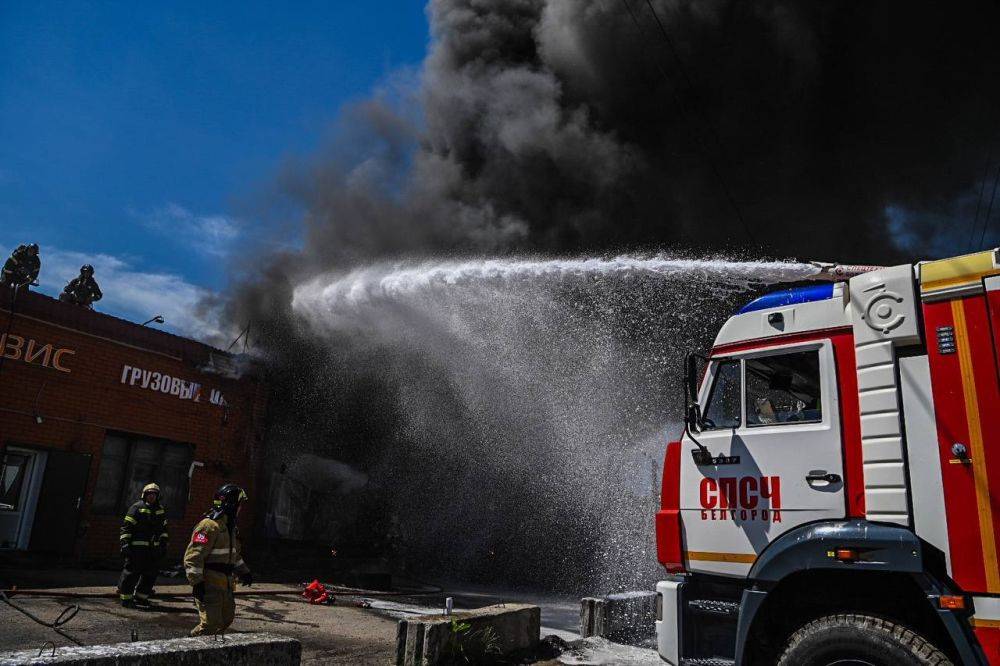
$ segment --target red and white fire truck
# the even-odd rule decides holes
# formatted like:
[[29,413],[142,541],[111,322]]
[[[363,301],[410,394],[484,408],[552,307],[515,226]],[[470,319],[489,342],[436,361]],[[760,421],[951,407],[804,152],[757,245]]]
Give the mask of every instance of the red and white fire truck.
[[658,558],[669,574],[657,586],[661,608],[656,627],[659,654],[673,665],[772,664],[792,665],[1000,664],[1000,274],[1000,252],[990,251],[955,258],[858,272],[848,279],[771,293],[749,303],[724,324],[707,359],[690,356],[685,375],[688,397],[684,436],[666,447],[661,511],[656,516]]

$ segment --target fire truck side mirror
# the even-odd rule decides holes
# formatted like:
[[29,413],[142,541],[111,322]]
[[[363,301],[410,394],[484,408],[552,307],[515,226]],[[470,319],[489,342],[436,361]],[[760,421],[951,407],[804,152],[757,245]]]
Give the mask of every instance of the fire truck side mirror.
[[688,406],[692,403],[696,405],[698,398],[698,379],[697,356],[689,352],[685,357],[685,387]]
[[688,431],[697,433],[701,431],[703,423],[700,407],[696,401],[688,404],[685,415],[686,424]]

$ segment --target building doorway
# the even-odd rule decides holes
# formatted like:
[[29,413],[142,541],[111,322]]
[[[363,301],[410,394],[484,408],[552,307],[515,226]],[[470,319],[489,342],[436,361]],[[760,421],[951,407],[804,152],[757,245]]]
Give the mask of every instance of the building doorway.
[[46,452],[10,446],[4,450],[0,464],[0,549],[28,549],[37,505],[45,470],[47,456]]
[[32,551],[56,553],[68,555],[73,553],[78,534],[79,522],[91,461],[91,455],[65,451],[52,450],[47,452],[44,477],[36,505],[31,537],[27,547]]

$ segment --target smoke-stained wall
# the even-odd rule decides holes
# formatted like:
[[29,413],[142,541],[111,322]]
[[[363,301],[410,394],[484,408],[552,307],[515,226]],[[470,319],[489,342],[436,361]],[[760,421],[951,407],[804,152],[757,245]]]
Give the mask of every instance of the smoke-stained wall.
[[[238,283],[225,306],[235,327],[252,322],[254,346],[272,362],[274,457],[305,450],[349,462],[371,472],[371,486],[384,496],[383,518],[417,503],[428,510],[408,514],[409,523],[446,516],[415,536],[413,558],[454,565],[505,544],[494,570],[552,579],[590,571],[605,554],[595,543],[610,519],[628,524],[630,513],[574,491],[554,493],[565,484],[594,484],[627,453],[607,454],[608,437],[624,447],[658,435],[676,409],[673,385],[661,383],[682,350],[704,341],[737,298],[721,298],[700,282],[680,286],[653,278],[496,283],[399,299],[383,298],[350,311],[292,310],[295,288],[320,276],[332,283],[359,267],[440,257],[607,254],[665,249],[886,263],[923,251],[965,250],[990,148],[995,143],[1000,89],[991,84],[1000,66],[994,31],[1000,11],[995,3],[773,2],[623,0],[432,0],[428,6],[432,37],[424,66],[408,85],[378,94],[347,111],[338,139],[310,158],[288,166],[277,181],[283,196],[302,212],[303,248],[263,256],[263,271]],[[605,387],[595,416],[584,418],[588,385]],[[558,476],[570,440],[584,468]],[[531,543],[563,555],[551,566],[525,551]],[[484,464],[485,452],[519,452]],[[519,532],[528,515],[535,528]],[[476,493],[490,488],[489,503]]]

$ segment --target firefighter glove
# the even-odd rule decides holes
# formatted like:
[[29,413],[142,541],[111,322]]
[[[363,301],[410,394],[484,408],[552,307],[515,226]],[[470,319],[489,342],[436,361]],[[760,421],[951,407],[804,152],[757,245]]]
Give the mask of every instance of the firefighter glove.
[[248,573],[240,574],[239,577],[240,583],[245,586],[251,586],[253,581],[251,572],[246,572]]
[[193,594],[194,598],[203,603],[205,596],[205,582],[199,582],[193,586]]
[[121,552],[124,557],[129,557],[131,550],[131,544],[127,543],[123,543],[121,546]]

